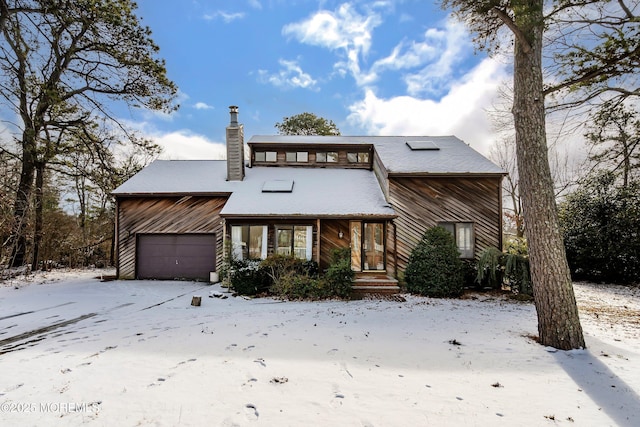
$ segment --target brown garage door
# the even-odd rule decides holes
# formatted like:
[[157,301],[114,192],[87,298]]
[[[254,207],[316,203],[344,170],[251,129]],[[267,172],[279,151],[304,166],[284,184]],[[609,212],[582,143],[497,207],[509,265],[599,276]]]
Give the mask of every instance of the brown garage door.
[[194,279],[209,280],[209,273],[216,270],[216,239],[215,234],[143,234],[137,236],[137,272],[136,277],[140,279]]

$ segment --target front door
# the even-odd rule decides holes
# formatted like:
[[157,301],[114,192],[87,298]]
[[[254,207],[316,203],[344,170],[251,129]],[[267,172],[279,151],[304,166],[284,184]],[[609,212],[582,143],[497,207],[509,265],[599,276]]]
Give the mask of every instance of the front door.
[[351,248],[352,258],[352,269],[355,271],[381,271],[385,270],[385,242],[384,223],[356,221],[352,221],[350,225]]

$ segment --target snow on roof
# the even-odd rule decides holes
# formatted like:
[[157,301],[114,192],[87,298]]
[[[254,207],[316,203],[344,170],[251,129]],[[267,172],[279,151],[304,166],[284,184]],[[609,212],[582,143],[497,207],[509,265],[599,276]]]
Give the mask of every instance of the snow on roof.
[[[247,170],[245,179],[233,193],[221,211],[222,216],[368,216],[395,217],[395,212],[386,201],[373,171],[359,169],[254,167]],[[265,181],[286,180],[295,182],[290,193],[262,191]]]
[[113,191],[114,195],[135,195],[142,194],[146,195],[155,194],[203,194],[230,193],[237,187],[238,181],[226,181],[226,161],[214,160],[156,160]]
[[[256,135],[249,140],[249,145],[298,144],[357,145],[373,145],[388,173],[452,174],[504,174],[504,171],[455,136],[305,136],[283,135]],[[417,146],[428,141],[437,146],[439,150],[412,150],[406,142],[411,142]]]
[[[466,144],[455,136],[430,136],[418,137],[414,136],[408,137],[401,136],[399,137],[385,137],[375,138],[374,143],[375,148],[382,162],[389,173],[417,173],[440,174],[504,174],[503,170]],[[419,141],[430,142],[439,149],[413,150],[407,144],[408,140],[417,146]]]
[[[391,217],[395,216],[393,209],[387,204],[374,173],[368,170],[353,169],[256,167],[247,169],[244,181],[226,181],[226,162],[210,160],[197,161],[191,160],[156,160],[118,188],[113,193],[120,196],[135,195],[204,194],[232,194],[220,214],[232,216],[264,216],[268,215],[293,216],[370,216]],[[273,183],[287,181],[293,189],[289,192],[263,192],[264,183]]]

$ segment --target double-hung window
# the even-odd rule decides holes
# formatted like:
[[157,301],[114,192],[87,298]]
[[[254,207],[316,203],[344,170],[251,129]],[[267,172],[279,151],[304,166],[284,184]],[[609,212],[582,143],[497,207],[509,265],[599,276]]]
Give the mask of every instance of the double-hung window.
[[238,260],[249,259],[265,259],[267,256],[267,225],[241,225],[241,226],[231,226],[232,240],[232,250],[234,259]]
[[453,235],[460,254],[460,258],[474,258],[474,243],[475,238],[474,233],[473,223],[467,222],[440,222],[438,225],[446,229]]

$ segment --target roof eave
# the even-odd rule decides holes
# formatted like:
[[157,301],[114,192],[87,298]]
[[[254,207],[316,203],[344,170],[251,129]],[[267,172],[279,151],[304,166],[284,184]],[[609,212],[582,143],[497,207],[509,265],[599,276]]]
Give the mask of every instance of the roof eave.
[[112,192],[111,194],[117,198],[124,197],[183,197],[187,196],[210,197],[228,197],[233,193],[229,192],[132,192],[116,193]]
[[387,174],[389,178],[396,177],[503,177],[509,174],[506,172],[440,172],[436,173],[424,172],[395,172],[387,170]]

